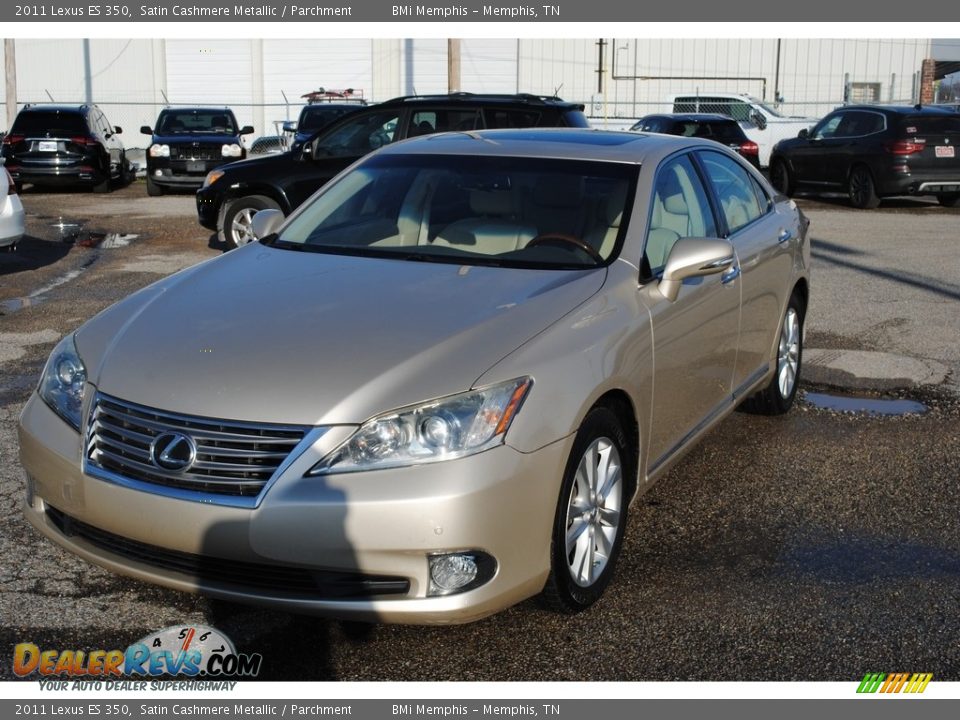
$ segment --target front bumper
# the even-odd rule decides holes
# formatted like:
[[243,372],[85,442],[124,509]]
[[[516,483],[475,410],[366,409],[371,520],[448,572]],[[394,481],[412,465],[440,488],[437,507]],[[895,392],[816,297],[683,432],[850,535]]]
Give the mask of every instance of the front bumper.
[[[254,508],[240,508],[182,500],[124,487],[82,473],[80,436],[34,395],[22,414],[19,432],[21,461],[29,479],[26,517],[42,534],[75,554],[117,573],[176,589],[290,611],[375,621],[425,624],[468,622],[496,612],[541,591],[548,573],[551,535],[560,483],[572,437],[525,455],[505,445],[468,458],[409,468],[308,478],[303,473],[352,431],[335,427],[277,477]],[[480,551],[496,559],[496,572],[486,584],[459,594],[428,598],[428,556],[453,551]],[[355,596],[338,596],[285,586],[285,578],[290,574],[346,575],[361,580],[406,580],[402,593]],[[232,576],[205,573],[203,567],[236,568]],[[277,580],[246,582],[243,576],[252,572]],[[96,531],[71,533],[71,522]],[[192,565],[181,563],[184,557],[201,559]],[[96,542],[96,532],[108,540]]]
[[196,201],[199,225],[211,230],[217,230],[217,223],[222,200],[218,193],[213,190],[211,186],[199,189],[196,196]]
[[203,184],[205,178],[209,171],[235,160],[235,158],[225,158],[213,160],[205,160],[154,158],[148,158],[147,167],[147,175],[155,184],[171,188],[200,188]]

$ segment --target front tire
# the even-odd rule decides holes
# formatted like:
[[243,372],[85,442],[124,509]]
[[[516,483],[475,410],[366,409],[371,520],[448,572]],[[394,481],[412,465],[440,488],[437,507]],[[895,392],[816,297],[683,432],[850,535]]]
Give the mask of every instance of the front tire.
[[577,613],[589,607],[599,599],[612,578],[617,558],[621,549],[634,476],[634,458],[619,419],[609,408],[599,407],[590,411],[577,434],[565,471],[556,513],[551,548],[551,571],[542,594],[543,601],[552,610],[566,614]]
[[956,208],[960,207],[960,193],[950,193],[950,194],[937,195],[938,204],[945,207]]
[[802,361],[802,350],[803,328],[805,309],[798,293],[794,292],[790,299],[781,325],[778,346],[776,372],[768,385],[743,403],[742,408],[751,413],[763,415],[781,415],[789,411],[793,404],[797,390]]
[[161,196],[165,194],[165,188],[162,186],[156,183],[148,176],[146,179],[147,192],[148,196],[152,197]]
[[794,183],[789,169],[783,160],[777,159],[772,162],[770,168],[770,177],[771,183],[776,190],[787,197],[791,197],[794,191]]
[[230,202],[223,211],[218,229],[220,240],[231,247],[240,247],[258,239],[252,231],[252,222],[254,214],[264,209],[280,209],[279,205],[271,199],[264,196],[253,195],[238,198]]
[[852,205],[860,209],[874,209],[880,205],[880,199],[876,192],[875,184],[869,169],[861,165],[856,167],[851,171],[848,183],[849,198]]

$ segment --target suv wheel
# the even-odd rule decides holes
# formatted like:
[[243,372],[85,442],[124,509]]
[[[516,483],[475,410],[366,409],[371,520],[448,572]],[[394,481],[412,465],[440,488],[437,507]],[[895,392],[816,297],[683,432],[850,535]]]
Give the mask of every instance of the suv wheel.
[[165,193],[165,188],[162,186],[156,183],[148,176],[146,179],[146,183],[148,196],[154,197],[164,195]]
[[853,168],[850,174],[848,184],[849,198],[853,206],[862,209],[874,209],[879,206],[880,202],[871,173],[865,166],[860,165]]
[[777,159],[772,162],[769,170],[771,183],[776,190],[789,198],[793,193],[793,181],[786,163],[782,160]]
[[92,187],[93,193],[106,193],[110,191],[111,187],[111,179],[108,173],[101,181],[95,183]]
[[251,225],[254,215],[262,209],[280,209],[279,205],[267,196],[251,195],[236,199],[226,204],[221,214],[221,220],[218,224],[219,239],[230,247],[239,247],[259,239],[253,234]]

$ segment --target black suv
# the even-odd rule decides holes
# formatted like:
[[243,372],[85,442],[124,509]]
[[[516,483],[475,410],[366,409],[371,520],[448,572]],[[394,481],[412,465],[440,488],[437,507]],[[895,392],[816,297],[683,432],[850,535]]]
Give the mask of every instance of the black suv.
[[312,136],[303,145],[285,153],[248,159],[211,171],[197,195],[197,207],[200,224],[209,229],[218,231],[221,240],[229,245],[242,245],[256,239],[250,227],[253,215],[261,209],[272,208],[288,214],[339,172],[364,155],[386,144],[413,136],[444,131],[467,131],[486,128],[560,127],[589,127],[582,105],[565,102],[558,98],[529,95],[476,95],[468,93],[456,93],[450,95],[403,97],[366,107],[341,118]]
[[876,208],[883,197],[903,195],[935,195],[942,205],[960,208],[960,115],[950,109],[919,106],[849,106],[837,109],[822,119],[810,130],[802,130],[797,138],[780,141],[773,149],[770,166],[771,181],[780,192],[788,195],[798,190],[848,193],[851,203],[857,208]]
[[247,156],[240,137],[254,132],[253,126],[239,127],[233,112],[228,108],[179,107],[162,109],[158,117],[155,128],[141,126],[141,133],[153,136],[147,154],[147,190],[149,195],[157,196],[172,188],[199,188],[208,172],[221,165]]
[[94,192],[108,192],[112,182],[121,183],[132,181],[135,172],[126,158],[125,149],[119,138],[122,128],[110,125],[102,111],[95,105],[36,104],[25,106],[19,113],[2,143],[2,156],[18,191],[28,182],[36,186],[53,186],[76,185],[92,187]]
[[669,113],[648,115],[640,119],[630,130],[710,139],[728,146],[759,170],[759,145],[747,137],[738,122],[725,115],[706,113]]

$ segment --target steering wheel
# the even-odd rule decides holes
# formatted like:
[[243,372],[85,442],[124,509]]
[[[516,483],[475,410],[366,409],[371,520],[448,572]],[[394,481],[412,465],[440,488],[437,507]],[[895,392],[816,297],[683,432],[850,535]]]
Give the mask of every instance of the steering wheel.
[[583,240],[572,235],[555,232],[548,232],[536,236],[527,243],[526,247],[532,247],[543,244],[550,244],[558,241],[572,245],[586,253],[590,258],[594,260],[599,264],[603,263],[604,259],[596,249]]

